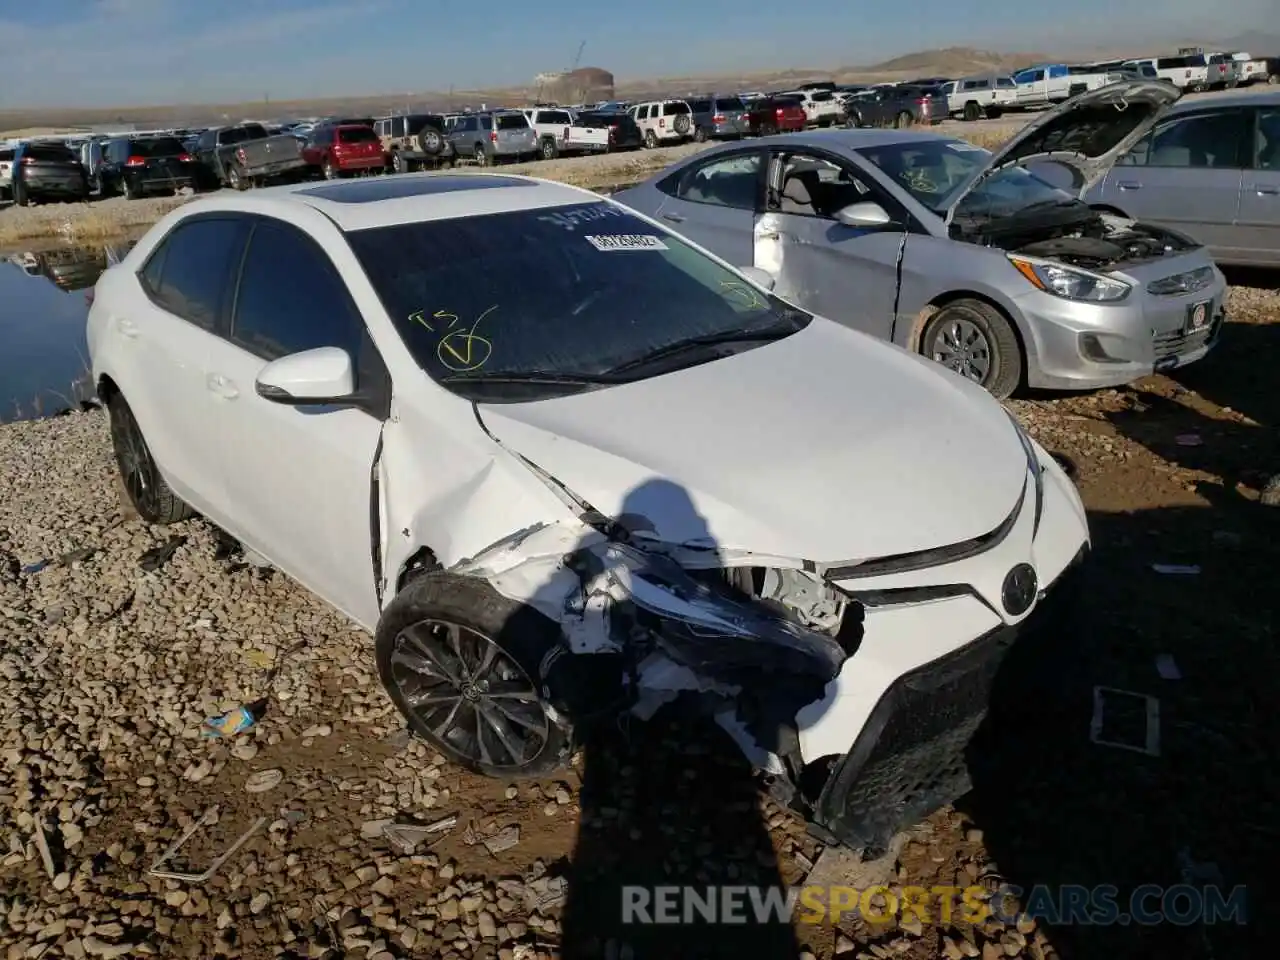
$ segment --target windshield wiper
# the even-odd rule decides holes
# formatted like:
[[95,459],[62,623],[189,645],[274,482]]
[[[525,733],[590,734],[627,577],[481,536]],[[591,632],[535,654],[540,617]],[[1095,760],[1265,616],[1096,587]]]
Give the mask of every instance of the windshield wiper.
[[781,339],[797,331],[800,327],[790,324],[750,330],[735,330],[679,340],[659,348],[649,353],[611,368],[605,373],[614,374],[626,372],[685,353],[697,351],[704,348],[726,344],[754,342],[769,342]]
[[624,381],[610,373],[599,374],[585,373],[558,373],[533,371],[527,372],[515,371],[487,373],[475,370],[475,372],[454,374],[441,378],[441,383],[496,384],[535,384],[580,386],[600,384],[616,384]]

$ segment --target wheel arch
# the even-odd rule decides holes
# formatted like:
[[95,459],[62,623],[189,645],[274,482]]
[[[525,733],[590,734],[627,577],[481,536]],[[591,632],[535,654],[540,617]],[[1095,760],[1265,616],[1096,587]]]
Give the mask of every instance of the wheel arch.
[[998,299],[986,293],[970,289],[955,289],[935,296],[916,316],[913,322],[908,341],[908,349],[917,354],[921,353],[921,341],[923,332],[931,318],[942,309],[950,304],[963,299],[972,299],[985,303],[998,311],[1010,324],[1024,359],[1024,379],[1027,374],[1026,367],[1036,355],[1033,341],[1023,329],[1021,316]]

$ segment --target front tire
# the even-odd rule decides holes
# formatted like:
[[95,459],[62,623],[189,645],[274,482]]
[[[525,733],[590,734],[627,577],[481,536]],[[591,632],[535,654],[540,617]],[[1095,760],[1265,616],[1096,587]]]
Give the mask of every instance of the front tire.
[[179,522],[194,515],[194,511],[174,493],[162,476],[128,404],[118,393],[107,403],[113,451],[126,494],[141,518],[148,523],[163,525]]
[[965,104],[963,111],[963,116],[964,120],[971,122],[979,120],[981,116],[981,109],[975,101],[970,101]]
[[539,669],[548,653],[562,642],[558,626],[533,608],[504,597],[483,579],[431,572],[414,579],[389,603],[375,631],[375,659],[382,684],[411,729],[451,760],[473,772],[492,777],[542,777],[565,766],[573,753],[572,727],[546,701],[547,687]]
[[339,176],[339,171],[331,160],[326,160],[322,169],[323,175],[326,180],[336,180]]
[[902,111],[896,116],[894,124],[895,128],[907,128],[913,125],[913,118],[912,114],[906,111]]
[[921,353],[957,373],[981,385],[998,399],[1005,399],[1016,390],[1022,379],[1023,358],[1021,348],[1011,323],[1000,310],[981,300],[965,298],[949,302],[930,318],[921,336]]
[[228,169],[227,175],[229,187],[238,191],[243,191],[247,190],[249,186],[248,179],[238,165],[233,164]]
[[392,153],[392,168],[395,173],[399,174],[407,172],[407,166],[405,161],[398,150]]

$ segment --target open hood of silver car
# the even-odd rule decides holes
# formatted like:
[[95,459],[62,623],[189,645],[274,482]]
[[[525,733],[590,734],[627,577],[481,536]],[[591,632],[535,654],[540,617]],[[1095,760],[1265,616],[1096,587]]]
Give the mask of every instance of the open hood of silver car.
[[952,202],[945,217],[949,225],[959,204],[994,173],[1011,165],[1024,165],[1030,162],[1056,162],[1072,170],[1077,197],[1082,199],[1086,192],[1104,177],[1117,160],[1135,146],[1154,126],[1162,115],[1181,95],[1180,90],[1168,82],[1153,80],[1131,80],[1114,83],[1080,95],[1046,112],[1020,131],[993,155],[987,166]]

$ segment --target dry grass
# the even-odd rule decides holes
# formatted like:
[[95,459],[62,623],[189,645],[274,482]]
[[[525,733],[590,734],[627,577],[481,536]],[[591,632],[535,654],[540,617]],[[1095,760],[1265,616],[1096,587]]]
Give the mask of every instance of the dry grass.
[[[116,198],[81,204],[54,204],[25,208],[10,207],[0,211],[0,248],[8,249],[58,241],[87,243],[113,240],[141,231],[189,199],[185,197],[165,197],[132,201]],[[512,171],[605,193],[641,181],[675,161],[704,149],[709,145],[690,144],[651,151],[533,162],[513,167]],[[945,123],[941,129],[991,150],[1001,145],[1021,123],[1020,119],[998,124],[975,124]]]

